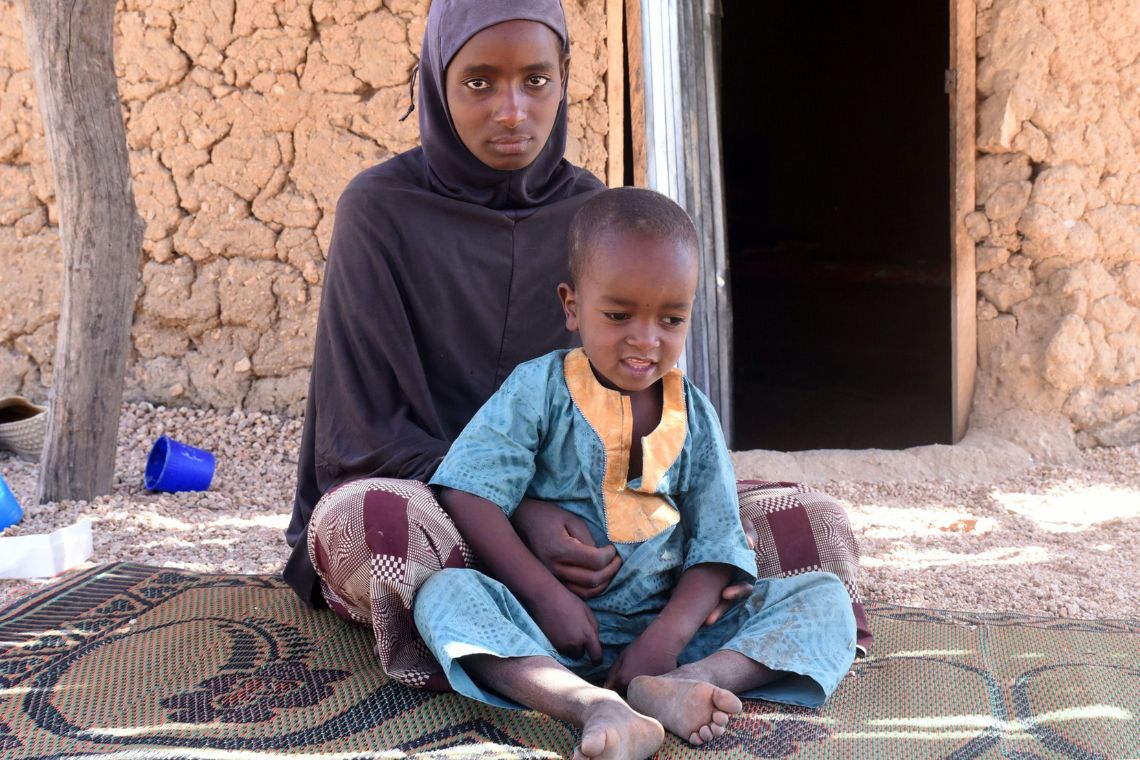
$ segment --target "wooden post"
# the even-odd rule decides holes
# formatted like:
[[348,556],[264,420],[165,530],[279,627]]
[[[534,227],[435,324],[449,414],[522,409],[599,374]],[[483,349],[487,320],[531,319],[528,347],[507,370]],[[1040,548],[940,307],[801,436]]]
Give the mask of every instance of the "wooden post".
[[976,116],[976,0],[950,0],[950,65],[948,85],[950,119],[951,201],[951,284],[952,440],[957,443],[966,433],[974,394],[977,364],[977,338],[976,307],[977,299],[975,243],[965,229],[965,217],[975,209]]
[[630,111],[629,116],[632,133],[632,155],[627,158],[632,161],[634,185],[640,187],[648,187],[648,165],[646,135],[645,87],[645,74],[640,0],[626,0],[625,5],[625,40],[630,92]]
[[611,187],[621,187],[624,183],[625,170],[624,143],[625,130],[624,85],[625,44],[623,31],[624,19],[624,0],[606,0],[607,24],[607,58],[606,93],[609,117],[607,140],[607,184]]
[[21,0],[24,34],[36,86],[55,182],[64,265],[64,282],[47,426],[38,487],[38,501],[85,500],[109,492],[112,486],[123,381],[134,301],[139,275],[143,224],[135,206],[113,60],[114,0]]

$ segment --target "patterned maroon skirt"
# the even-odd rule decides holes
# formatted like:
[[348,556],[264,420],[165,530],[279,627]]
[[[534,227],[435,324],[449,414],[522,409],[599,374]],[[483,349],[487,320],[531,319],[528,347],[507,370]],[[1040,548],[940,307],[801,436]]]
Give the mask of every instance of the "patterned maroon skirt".
[[[412,613],[413,595],[426,578],[441,568],[471,566],[474,556],[428,487],[419,482],[389,479],[368,479],[349,482],[327,493],[314,510],[308,530],[308,550],[327,603],[341,617],[373,627],[380,662],[389,676],[410,686],[440,690],[449,689],[444,675],[416,632]],[[835,499],[793,483],[742,480],[737,483],[741,512],[756,527],[758,578],[773,578],[820,570],[834,573],[843,581],[851,597],[856,622],[858,646],[865,652],[872,640],[857,583],[859,554],[845,510]]]

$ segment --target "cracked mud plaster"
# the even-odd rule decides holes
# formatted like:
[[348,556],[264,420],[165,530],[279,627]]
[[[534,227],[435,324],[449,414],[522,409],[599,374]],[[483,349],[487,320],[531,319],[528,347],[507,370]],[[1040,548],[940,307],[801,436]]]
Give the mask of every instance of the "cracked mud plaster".
[[1000,427],[1009,419],[1050,431],[1066,445],[1119,445],[1140,440],[1135,417],[1140,401],[1140,168],[1140,5],[1130,0],[995,0],[979,4],[977,211],[967,223],[978,244],[979,282],[978,334],[979,370],[972,423]]
[[[407,80],[423,31],[427,0],[120,0],[116,58],[139,209],[147,223],[144,274],[135,320],[128,397],[163,403],[206,403],[269,410],[300,411],[323,266],[336,196],[355,172],[417,143],[416,120],[396,121],[408,104]],[[986,0],[978,3],[978,122],[977,209],[966,222],[979,251],[978,378],[973,424],[1000,426],[1002,419],[1037,420],[1070,444],[1129,443],[1140,427],[1130,423],[1140,403],[1140,6],[1131,0]],[[60,271],[52,180],[14,0],[0,0],[0,258],[0,296],[15,307],[0,312],[0,392],[22,392],[42,399],[51,361],[47,336],[58,315]],[[600,174],[604,171],[606,38],[599,0],[565,0],[573,48],[568,158]],[[223,284],[231,266],[267,265],[240,286]]]
[[[409,104],[408,82],[425,28],[427,0],[121,0],[116,11],[116,63],[137,206],[146,223],[143,264],[126,379],[126,400],[298,413],[303,408],[325,257],[338,195],[354,174],[418,143],[417,120],[397,121]],[[52,178],[15,0],[0,0],[0,262],[0,394],[19,393],[46,399],[59,309],[61,266]],[[564,0],[572,42],[568,158],[601,176],[605,171],[608,112],[605,100],[606,30],[602,0]]]

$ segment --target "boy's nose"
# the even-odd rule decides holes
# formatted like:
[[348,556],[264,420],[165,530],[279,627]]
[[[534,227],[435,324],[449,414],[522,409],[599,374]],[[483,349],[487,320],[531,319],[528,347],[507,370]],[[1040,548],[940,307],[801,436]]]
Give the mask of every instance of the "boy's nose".
[[628,342],[634,347],[640,349],[650,349],[656,347],[660,342],[657,332],[652,326],[635,326],[631,331],[627,337]]

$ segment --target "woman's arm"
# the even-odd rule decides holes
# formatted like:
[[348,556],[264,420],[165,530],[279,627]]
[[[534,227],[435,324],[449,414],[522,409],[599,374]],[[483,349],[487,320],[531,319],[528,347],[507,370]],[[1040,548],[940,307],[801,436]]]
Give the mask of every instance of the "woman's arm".
[[510,519],[519,535],[537,558],[568,590],[583,599],[593,598],[603,592],[621,567],[622,561],[612,543],[597,547],[586,523],[580,518],[553,504],[535,499],[523,499]]
[[439,500],[473,551],[482,561],[489,574],[504,584],[521,602],[558,651],[571,657],[580,657],[584,650],[595,662],[600,661],[602,653],[595,617],[583,601],[566,589],[526,547],[499,506],[488,500],[460,490],[443,488]]

